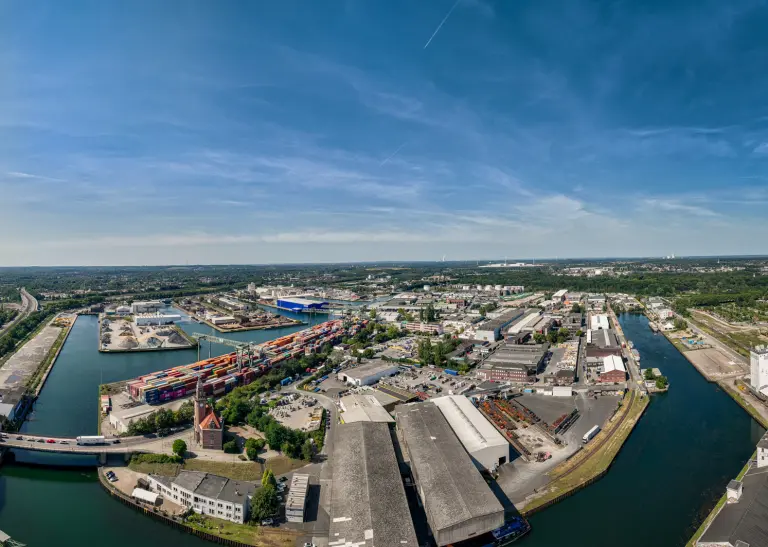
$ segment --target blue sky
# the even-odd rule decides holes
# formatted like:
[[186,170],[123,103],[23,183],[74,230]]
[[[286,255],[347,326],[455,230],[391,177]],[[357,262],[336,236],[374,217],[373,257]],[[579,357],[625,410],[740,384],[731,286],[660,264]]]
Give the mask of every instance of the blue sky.
[[576,257],[767,253],[768,219],[768,7],[764,1],[597,1],[399,0],[198,2],[190,1],[96,2],[2,2],[0,15],[0,265],[226,263],[465,259],[500,257]]

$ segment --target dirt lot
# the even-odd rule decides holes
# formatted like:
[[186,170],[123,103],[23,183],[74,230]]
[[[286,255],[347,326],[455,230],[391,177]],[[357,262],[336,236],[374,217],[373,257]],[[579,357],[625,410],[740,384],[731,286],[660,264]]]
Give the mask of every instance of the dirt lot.
[[682,354],[708,379],[713,380],[718,380],[730,376],[749,373],[749,367],[745,364],[735,362],[716,348],[703,349],[686,351]]

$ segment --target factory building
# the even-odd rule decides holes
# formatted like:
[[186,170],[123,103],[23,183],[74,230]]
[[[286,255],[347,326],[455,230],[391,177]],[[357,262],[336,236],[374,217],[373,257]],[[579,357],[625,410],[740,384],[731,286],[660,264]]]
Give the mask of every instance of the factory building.
[[250,305],[246,303],[241,302],[229,297],[221,296],[218,299],[219,304],[228,309],[232,311],[242,311],[250,309]]
[[486,358],[481,366],[477,371],[477,375],[488,381],[505,382],[516,382],[531,383],[535,381],[535,376],[547,355],[549,344],[533,345],[520,345],[507,342]]
[[567,289],[561,289],[554,293],[552,298],[554,299],[552,300],[557,300],[562,303],[565,299],[567,294]]
[[[441,411],[434,403],[416,403],[397,407],[395,414],[403,457],[410,463],[410,468],[436,544],[440,547],[469,539],[500,527],[504,524],[504,509],[483,478]],[[334,471],[340,467],[334,464]]]
[[340,416],[343,423],[367,422],[394,423],[394,419],[384,408],[375,395],[371,393],[362,394],[353,394],[342,397],[339,402],[342,412]]
[[754,348],[750,353],[750,385],[754,390],[768,396],[768,346],[761,345]]
[[507,441],[499,432],[466,397],[458,395],[451,395],[432,399],[432,403],[438,407],[466,450],[475,462],[481,469],[492,470],[508,461],[510,456],[510,446]]
[[330,512],[329,547],[345,547],[353,545],[383,547],[419,547],[410,513],[389,426],[383,423],[359,422],[337,426],[333,454],[333,476]]
[[399,371],[398,365],[379,360],[376,360],[362,365],[344,370],[338,373],[337,377],[340,381],[357,386],[371,385],[377,382],[382,378],[394,375]]
[[134,321],[137,326],[158,325],[166,325],[181,321],[181,315],[177,314],[164,314],[154,313],[152,314],[148,313],[146,314],[138,314],[134,316]]
[[624,382],[626,379],[626,369],[621,357],[613,355],[603,357],[603,367],[599,377],[600,383],[615,383]]
[[276,304],[277,307],[296,312],[305,312],[322,310],[326,310],[329,306],[329,302],[324,302],[295,297],[284,297],[277,299]]
[[589,358],[602,358],[610,355],[621,356],[622,350],[615,332],[609,328],[602,330],[591,330],[587,332],[587,345],[586,356]]
[[602,314],[591,315],[590,329],[593,330],[601,330],[599,329],[607,330],[610,328],[608,315]]
[[494,342],[501,339],[501,331],[524,314],[524,310],[515,309],[503,313],[497,317],[484,322],[478,326],[475,332],[475,339],[480,340],[484,340],[490,342]]
[[507,332],[507,336],[516,336],[524,331],[531,332],[531,326],[537,322],[541,316],[540,311],[530,312],[512,325]]
[[159,311],[165,307],[162,301],[156,300],[153,301],[136,301],[132,303],[130,309],[131,313],[137,314],[142,313],[155,313]]
[[562,327],[566,328],[573,336],[577,331],[582,330],[583,320],[583,316],[581,312],[573,312],[566,314],[562,321]]
[[216,325],[220,325],[232,323],[236,323],[236,318],[232,316],[211,316],[208,320],[211,324]]

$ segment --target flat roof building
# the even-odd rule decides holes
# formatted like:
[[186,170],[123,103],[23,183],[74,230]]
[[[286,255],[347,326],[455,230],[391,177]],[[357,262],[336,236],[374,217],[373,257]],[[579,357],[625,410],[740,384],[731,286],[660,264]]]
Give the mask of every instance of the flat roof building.
[[290,522],[303,522],[307,499],[309,484],[309,475],[303,474],[293,474],[286,502],[286,520]]
[[523,315],[524,310],[518,309],[513,309],[505,312],[493,319],[488,320],[479,325],[475,332],[475,339],[483,340],[493,342],[501,339],[501,330]]
[[476,463],[483,469],[491,470],[509,461],[510,446],[507,441],[499,432],[466,397],[458,395],[450,395],[436,398],[431,400],[441,411],[456,435],[466,450]]
[[602,329],[606,330],[610,328],[608,315],[604,314],[597,314],[591,316],[590,327],[593,330],[598,330]]
[[394,375],[399,369],[398,365],[380,360],[376,360],[361,365],[344,370],[338,373],[337,377],[341,381],[358,386],[370,385],[375,383],[382,378]]
[[342,412],[340,416],[341,420],[345,423],[351,423],[364,421],[369,422],[394,423],[394,419],[384,408],[378,400],[373,394],[353,394],[342,397],[339,401]]
[[393,444],[389,426],[383,423],[358,422],[350,424],[342,424],[337,427],[333,453],[333,477],[330,512],[329,547],[346,547],[352,545],[372,547],[419,547],[412,521]]
[[483,478],[441,411],[435,404],[427,402],[399,406],[395,411],[397,424],[404,456],[410,465],[433,536],[439,547],[465,540],[500,527],[504,524],[504,509]]

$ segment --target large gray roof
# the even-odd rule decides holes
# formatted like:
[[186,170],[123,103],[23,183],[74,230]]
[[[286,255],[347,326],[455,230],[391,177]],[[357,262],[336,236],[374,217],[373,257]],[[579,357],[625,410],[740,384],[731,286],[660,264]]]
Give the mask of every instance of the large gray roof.
[[742,478],[743,488],[742,494],[738,502],[725,504],[706,531],[699,540],[700,543],[718,543],[736,545],[737,541],[741,541],[753,547],[768,545],[768,475],[764,474],[764,469],[753,468]]
[[250,497],[256,489],[255,485],[251,483],[241,481],[237,481],[216,475],[203,472],[191,471],[180,471],[179,475],[171,481],[179,487],[205,497],[229,502],[239,504],[244,504],[246,497]]
[[388,425],[384,423],[366,422],[339,425],[336,430],[333,457],[333,474],[329,547],[354,544],[363,544],[367,547],[418,547],[417,541]]
[[396,420],[406,446],[412,469],[422,495],[429,522],[435,532],[460,524],[474,518],[498,513],[503,523],[503,507],[488,486],[438,407],[429,402],[403,405],[396,408]]

